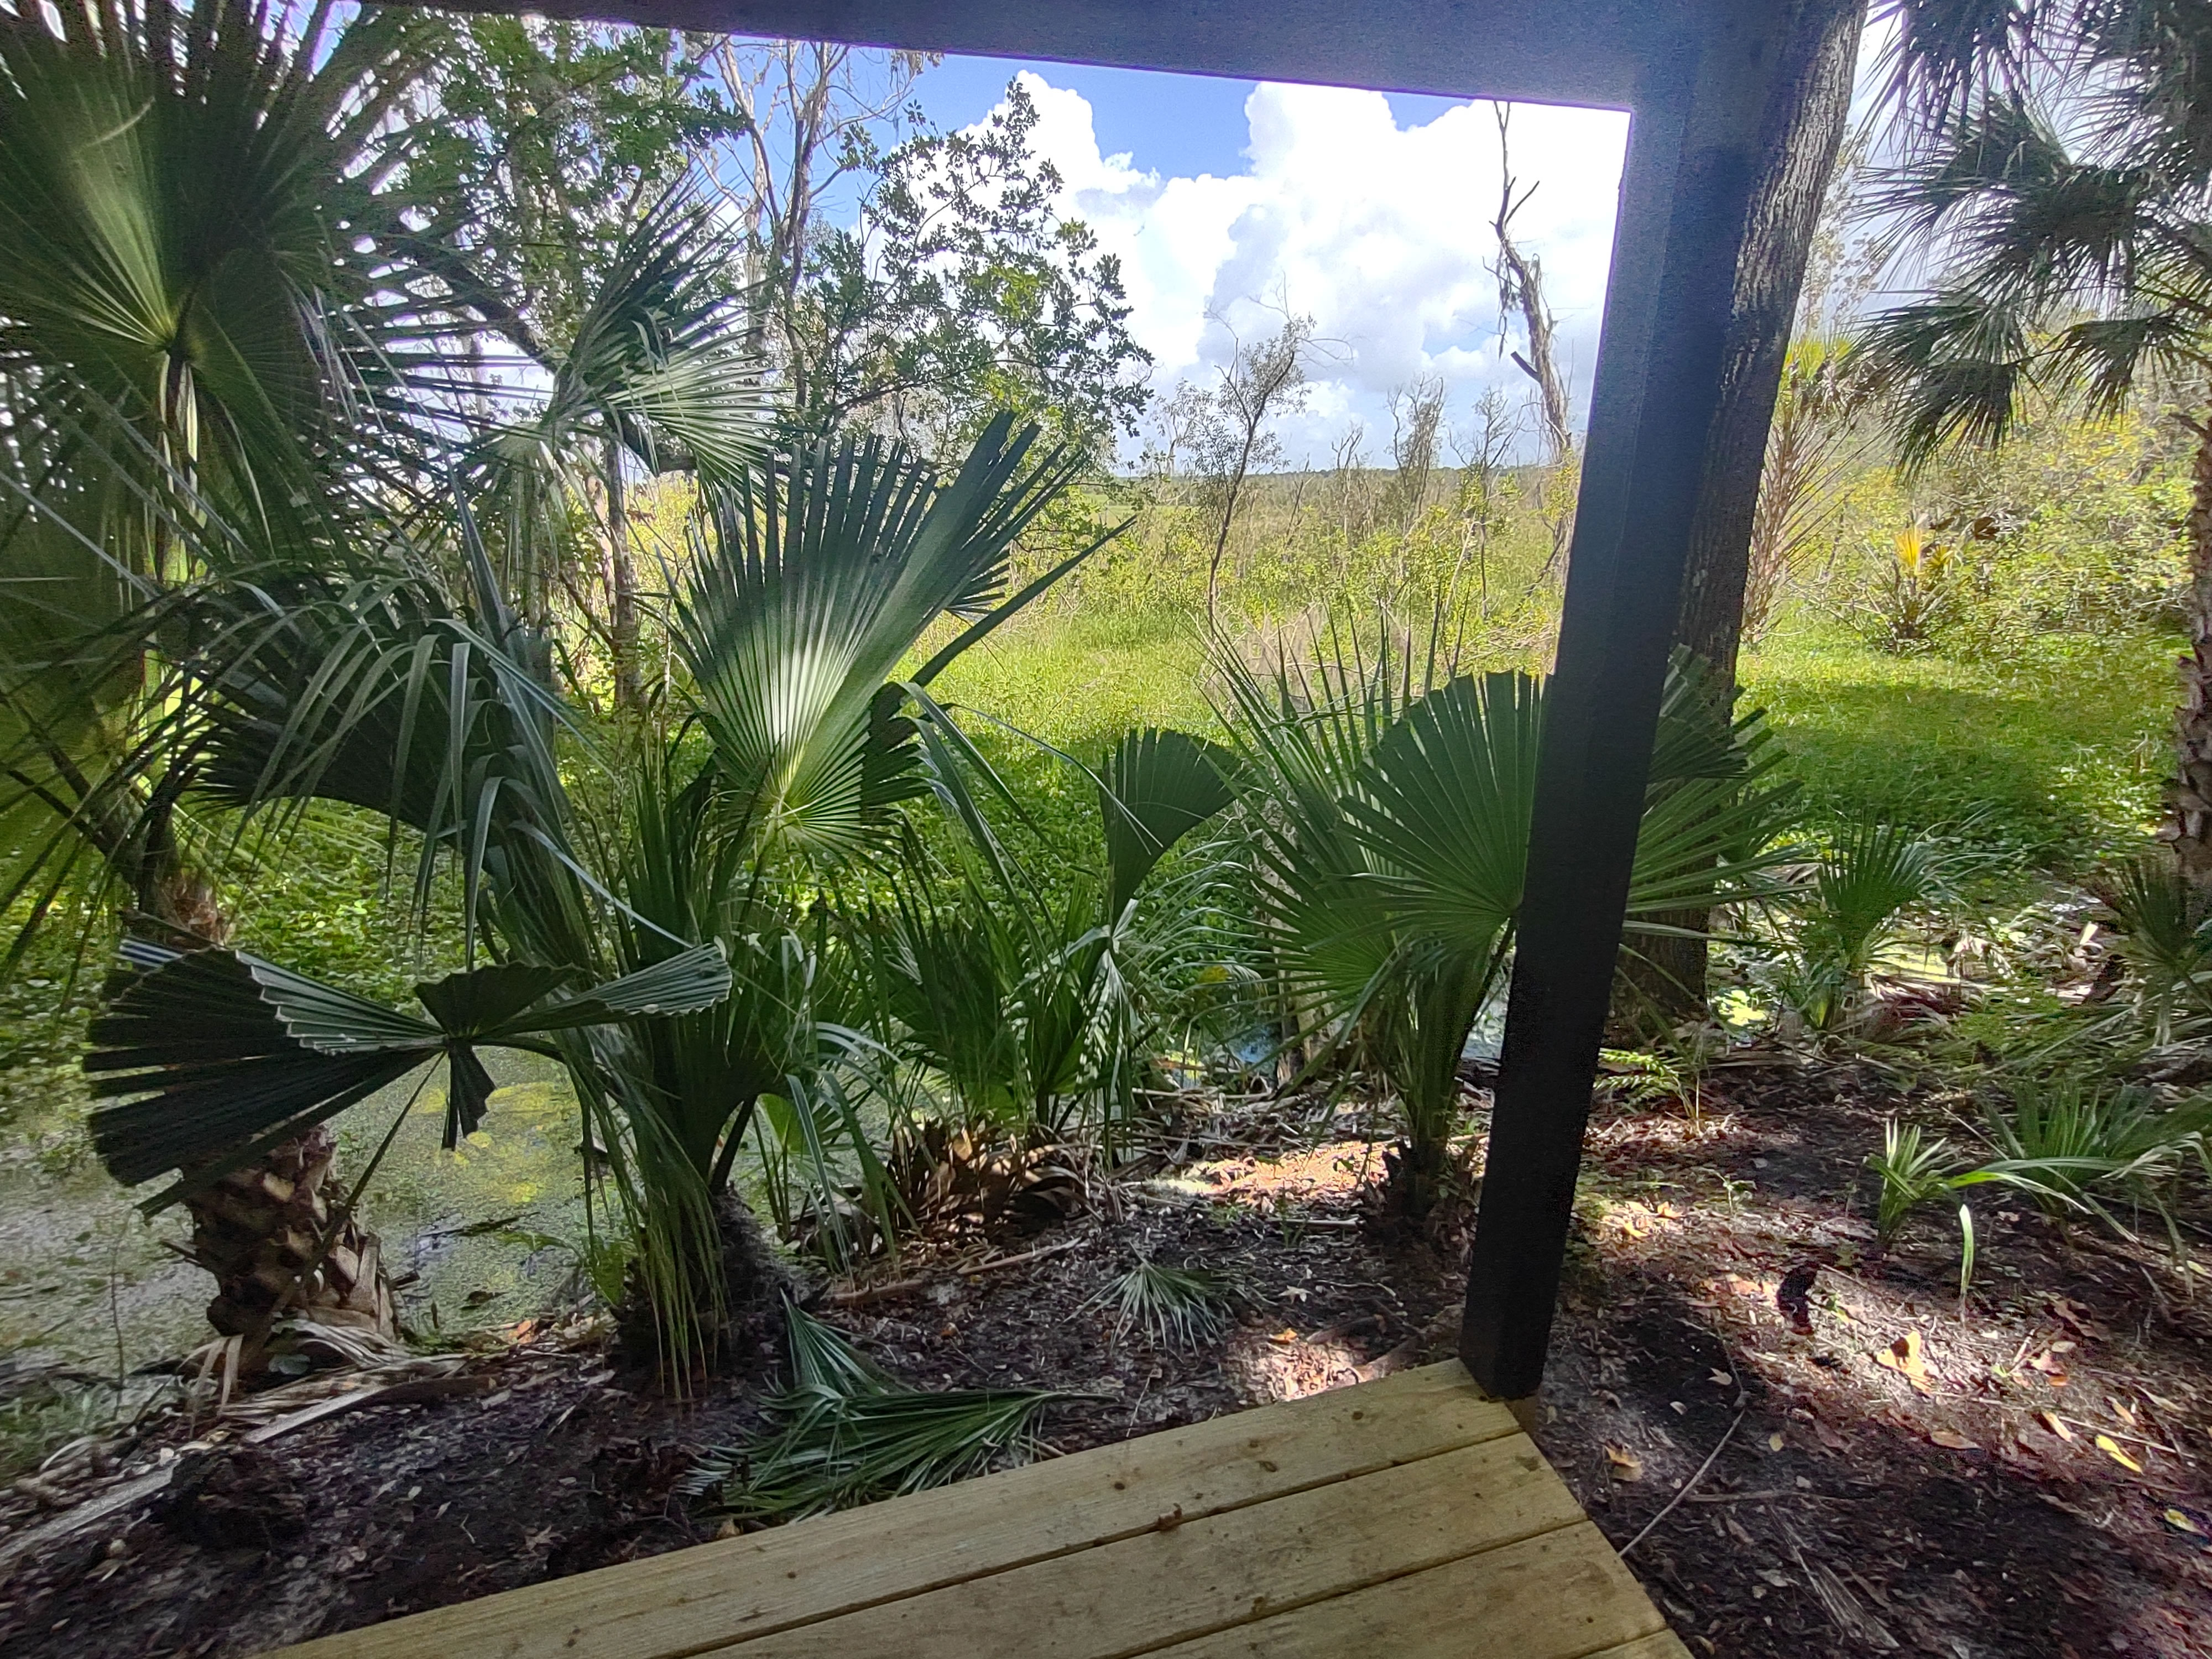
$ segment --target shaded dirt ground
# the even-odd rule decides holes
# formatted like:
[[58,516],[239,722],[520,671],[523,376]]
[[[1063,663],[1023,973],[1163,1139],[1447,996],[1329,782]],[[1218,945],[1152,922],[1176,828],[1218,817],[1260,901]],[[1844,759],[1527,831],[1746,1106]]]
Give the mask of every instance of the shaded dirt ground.
[[[1539,1436],[1545,1450],[1695,1650],[1719,1655],[2212,1656],[2212,1278],[2191,1295],[2165,1255],[2079,1233],[2070,1243],[2024,1207],[1978,1200],[1979,1278],[1962,1304],[1950,1220],[1918,1223],[1887,1257],[1875,1250],[1861,1167],[1898,1100],[1869,1073],[1766,1067],[1723,1072],[1700,1121],[1620,1111],[1596,1120]],[[239,1654],[707,1539],[721,1522],[672,1492],[699,1451],[746,1428],[774,1345],[756,1341],[754,1376],[679,1407],[611,1359],[602,1323],[490,1338],[434,1399],[364,1407],[244,1448],[245,1423],[193,1425],[171,1413],[0,1498],[0,1642],[9,1656]],[[1047,1419],[1048,1445],[1063,1452],[1353,1381],[1452,1351],[1464,1207],[1418,1237],[1374,1225],[1368,1202],[1383,1172],[1352,1119],[1315,1106],[1194,1107],[1159,1143],[1148,1175],[1096,1190],[1087,1214],[1020,1240],[929,1239],[872,1281],[832,1288],[823,1306],[889,1369],[917,1385],[1039,1382],[1085,1392]],[[1237,1322],[1222,1340],[1188,1352],[1117,1338],[1098,1291],[1139,1255],[1226,1269],[1241,1289]],[[170,1489],[28,1550],[32,1529],[182,1459]]]

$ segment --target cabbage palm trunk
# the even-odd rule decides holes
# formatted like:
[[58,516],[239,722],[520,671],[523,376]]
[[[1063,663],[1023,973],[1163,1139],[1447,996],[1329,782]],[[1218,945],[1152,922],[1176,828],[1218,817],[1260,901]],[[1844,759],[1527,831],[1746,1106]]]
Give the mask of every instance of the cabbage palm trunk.
[[218,1292],[206,1310],[210,1323],[220,1335],[240,1339],[240,1373],[249,1379],[266,1368],[272,1328],[279,1318],[292,1316],[313,1324],[355,1328],[396,1342],[399,1329],[379,1238],[344,1208],[345,1193],[336,1170],[336,1137],[327,1125],[319,1125],[184,1200],[192,1223],[190,1258],[215,1278]]

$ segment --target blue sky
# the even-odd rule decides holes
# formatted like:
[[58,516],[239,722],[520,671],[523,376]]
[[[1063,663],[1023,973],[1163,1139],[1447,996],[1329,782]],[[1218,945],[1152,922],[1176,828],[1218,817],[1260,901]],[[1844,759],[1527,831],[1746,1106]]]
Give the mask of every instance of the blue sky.
[[[955,57],[928,73],[920,88],[930,115],[942,126],[960,128],[980,121],[1001,100],[1009,80],[1024,70],[1082,96],[1091,105],[1098,144],[1104,154],[1131,153],[1139,165],[1171,175],[1231,174],[1241,170],[1249,135],[1244,105],[1258,83],[1251,81],[1076,65],[1035,60]],[[1390,93],[1385,96],[1401,126],[1424,125],[1455,105],[1449,98]]]
[[[1031,141],[1066,181],[1060,210],[1085,221],[1123,264],[1137,341],[1152,353],[1154,388],[1164,397],[1182,379],[1208,385],[1239,343],[1279,327],[1284,308],[1312,317],[1319,339],[1304,407],[1280,422],[1290,464],[1324,462],[1353,422],[1363,428],[1370,461],[1389,455],[1391,393],[1422,376],[1441,376],[1448,385],[1448,426],[1465,429],[1486,388],[1498,386],[1518,404],[1528,388],[1504,348],[1520,342],[1517,328],[1501,335],[1492,229],[1500,188],[1500,143],[1494,106],[1439,98],[1000,59],[951,58],[921,76],[914,94],[936,125],[957,129],[984,119],[1015,76],[1024,78],[1042,118]],[[1565,366],[1580,407],[1594,364],[1626,120],[1620,113],[1522,105],[1511,113],[1510,156],[1516,179],[1536,191],[1514,222],[1521,240],[1543,260]]]

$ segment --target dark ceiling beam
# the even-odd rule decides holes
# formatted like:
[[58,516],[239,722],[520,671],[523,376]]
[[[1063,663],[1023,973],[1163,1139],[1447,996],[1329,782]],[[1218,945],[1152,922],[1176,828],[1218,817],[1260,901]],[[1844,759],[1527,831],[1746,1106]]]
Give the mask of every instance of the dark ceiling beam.
[[[1710,13],[1749,9],[1735,0],[1267,0],[1255,5],[1235,0],[531,0],[532,14],[763,36],[830,40],[854,44],[1405,91],[1628,108],[1651,52]],[[448,9],[510,12],[522,8],[496,0],[442,0]]]

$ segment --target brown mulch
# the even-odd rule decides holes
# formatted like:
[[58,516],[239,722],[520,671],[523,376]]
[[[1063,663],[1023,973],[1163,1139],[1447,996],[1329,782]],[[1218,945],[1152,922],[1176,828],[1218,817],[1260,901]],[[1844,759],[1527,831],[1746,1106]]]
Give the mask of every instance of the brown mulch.
[[[1693,1650],[1718,1655],[2212,1656],[2212,1278],[2192,1297],[2162,1254],[2080,1232],[2069,1240],[2024,1206],[1977,1196],[1979,1279],[1962,1304],[1952,1224],[1932,1216],[1886,1257],[1873,1246],[1863,1163],[1899,1097],[1871,1071],[1781,1066],[1723,1071],[1696,1125],[1662,1114],[1599,1114],[1544,1400],[1540,1443],[1600,1526],[1628,1558]],[[744,1431],[773,1354],[757,1352],[753,1376],[679,1406],[614,1361],[605,1338],[575,1329],[538,1334],[471,1362],[481,1393],[356,1409],[249,1448],[173,1417],[85,1465],[78,1489],[0,1494],[0,1549],[68,1503],[182,1454],[171,1491],[0,1568],[0,1649],[15,1656],[238,1654],[702,1540],[720,1524],[673,1490],[699,1451]],[[1418,1235],[1374,1225],[1369,1201],[1383,1173],[1353,1117],[1316,1104],[1191,1103],[1142,1180],[1122,1180],[1078,1218],[1023,1239],[934,1238],[829,1310],[893,1372],[921,1386],[1030,1382],[1082,1392],[1047,1419],[1049,1443],[1073,1450],[1346,1382],[1450,1352],[1465,1209]],[[1118,1334],[1099,1291],[1140,1255],[1224,1269],[1240,1291],[1235,1328],[1195,1352]]]

